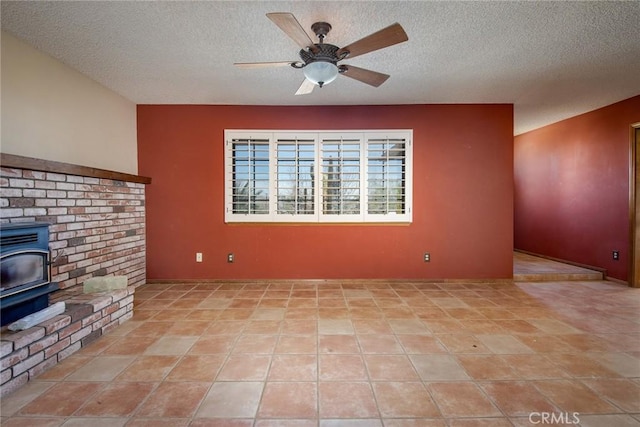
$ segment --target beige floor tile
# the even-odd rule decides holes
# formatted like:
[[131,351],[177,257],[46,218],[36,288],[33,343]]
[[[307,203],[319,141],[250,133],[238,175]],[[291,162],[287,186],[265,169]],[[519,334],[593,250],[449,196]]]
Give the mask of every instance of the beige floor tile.
[[119,417],[100,418],[96,419],[95,417],[82,417],[78,416],[63,423],[60,427],[84,427],[90,425],[93,427],[119,427],[127,425],[128,419],[129,418]]
[[498,324],[497,321],[490,320],[474,319],[460,319],[459,322],[461,326],[462,330],[468,333],[479,334],[503,334],[507,331]]
[[278,339],[278,335],[242,335],[237,339],[231,353],[244,353],[267,354],[273,353],[275,347]]
[[458,418],[449,420],[449,427],[512,427],[513,425],[508,418]]
[[258,413],[258,417],[263,418],[315,418],[318,416],[317,383],[313,382],[267,382],[263,394]]
[[269,381],[317,381],[318,377],[317,367],[318,361],[316,355],[292,354],[278,354],[273,356],[267,379]]
[[206,331],[203,335],[237,335],[243,330],[246,325],[246,321],[228,320],[217,320],[211,324],[211,325]]
[[430,334],[429,330],[424,322],[418,319],[389,319],[388,322],[391,328],[395,334]]
[[555,335],[562,334],[573,334],[580,333],[581,331],[566,323],[559,320],[553,319],[531,319],[527,321],[540,330],[546,333]]
[[211,387],[195,415],[198,418],[254,418],[256,413],[262,392],[265,384],[261,382],[217,382]]
[[313,354],[317,353],[317,337],[314,335],[303,336],[295,335],[280,335],[278,342],[275,348],[275,353],[282,354],[282,353],[303,354]]
[[443,415],[448,418],[473,417],[491,417],[500,416],[503,414],[497,408],[475,384],[468,382],[462,382],[458,383],[452,382],[450,383],[431,383],[428,387],[435,401]]
[[382,417],[389,418],[408,418],[439,417],[440,413],[423,384],[418,382],[376,382],[372,384],[378,404],[378,408]]
[[469,380],[470,377],[453,356],[434,354],[432,355],[408,355],[418,374],[423,381]]
[[555,364],[547,357],[543,354],[513,354],[511,355],[502,355],[501,359],[505,361],[517,375],[519,378],[528,380],[537,379],[557,379],[566,378],[570,376],[567,372]]
[[78,416],[89,416],[93,417],[100,416],[108,417],[131,416],[138,407],[150,394],[157,384],[150,382],[129,382],[125,383],[113,383],[108,385],[95,396],[86,402],[75,414]]
[[461,322],[455,319],[447,317],[443,318],[426,318],[422,317],[429,330],[434,334],[458,334],[466,332],[463,327]]
[[209,336],[202,336],[196,340],[188,351],[189,356],[190,355],[219,354],[225,354],[231,351],[232,348],[238,338],[236,335],[211,335]]
[[278,320],[254,320],[248,322],[243,330],[243,334],[259,334],[274,335],[279,333],[282,325],[282,321]]
[[380,419],[321,419],[320,422],[320,427],[382,427],[383,425]]
[[375,418],[379,417],[378,411],[371,386],[368,382],[321,382],[318,387],[319,401],[319,413],[321,418]]
[[179,356],[140,356],[124,370],[122,372],[116,379],[116,381],[162,381],[179,360]]
[[559,336],[542,334],[533,334],[529,335],[519,335],[517,339],[533,350],[538,353],[569,352],[575,351],[576,349],[570,345],[567,339],[568,335]]
[[640,383],[627,380],[628,379],[585,379],[581,381],[597,394],[625,411],[632,413],[640,413]]
[[534,351],[512,335],[494,334],[489,335],[477,335],[477,337],[491,352],[498,354],[509,354],[532,353]]
[[191,419],[183,418],[182,419],[176,418],[171,419],[155,418],[132,418],[130,422],[127,425],[127,427],[186,427]]
[[281,333],[291,335],[301,335],[318,334],[318,322],[316,318],[311,319],[293,320],[287,320],[283,321]]
[[217,380],[222,381],[243,381],[262,380],[266,379],[267,372],[271,361],[271,356],[246,354],[233,355],[228,358],[218,374]]
[[599,377],[617,377],[620,375],[609,369],[602,364],[585,354],[581,353],[576,354],[572,353],[554,353],[547,355],[547,358],[570,375],[574,377],[582,378]]
[[163,382],[157,387],[139,409],[136,415],[143,417],[162,417],[173,418],[192,417],[210,386],[210,383],[194,382]]
[[372,381],[416,381],[420,379],[415,370],[409,358],[405,355],[382,355],[366,354],[364,356],[365,364],[368,370],[369,376]]
[[387,427],[447,427],[446,421],[442,419],[432,419],[420,418],[416,419],[408,418],[384,418],[384,426]]
[[490,353],[490,350],[473,334],[455,333],[453,334],[437,334],[436,337],[450,353],[459,354],[479,354]]
[[100,354],[110,347],[120,339],[120,337],[116,335],[107,334],[100,337],[100,339],[95,340],[83,347],[76,353],[74,353],[78,355],[95,356]]
[[354,334],[354,330],[352,322],[350,319],[322,319],[322,318],[318,320],[318,334],[330,335],[347,334]]
[[392,334],[392,330],[389,324],[386,320],[382,319],[353,319],[353,325],[355,330],[357,334]]
[[615,412],[615,408],[605,400],[579,381],[563,380],[549,380],[547,381],[538,381],[534,382],[536,388],[558,407],[561,411],[568,412],[577,412],[582,414],[607,413]]
[[358,353],[360,350],[357,339],[354,335],[318,335],[318,353]]
[[25,417],[3,418],[2,423],[3,427],[58,427],[62,425],[65,421],[65,417],[35,417],[23,416]]
[[640,377],[640,357],[636,357],[626,353],[620,353],[604,352],[602,353],[588,353],[587,355],[607,369],[615,372],[621,376],[629,378],[635,378]]
[[152,336],[124,336],[115,341],[111,346],[103,351],[102,355],[138,355],[142,353],[150,346],[157,341],[160,337]]
[[26,384],[14,392],[0,399],[0,415],[3,417],[9,417],[18,412],[21,408],[35,399],[44,393],[53,386],[56,384],[54,382],[32,381]]
[[589,427],[636,427],[640,425],[640,421],[638,418],[634,418],[628,415],[616,414],[618,415],[579,415],[580,422],[580,426]]
[[479,385],[502,412],[510,417],[521,416],[527,416],[533,412],[545,412],[549,413],[556,412],[557,408],[532,384],[528,382],[516,381],[501,381],[499,382],[481,382]]
[[253,314],[254,309],[250,308],[228,308],[223,310],[218,317],[218,319],[223,320],[245,320],[250,319]]
[[173,368],[166,378],[169,381],[213,381],[219,371],[225,360],[225,356],[219,355],[198,355],[190,356],[188,355],[181,358],[180,360]]
[[112,381],[128,366],[135,360],[135,356],[99,356],[90,361],[82,366],[70,375],[66,377],[66,380],[71,381]]
[[203,334],[206,329],[210,326],[210,321],[194,320],[178,320],[171,326],[167,332],[168,335],[189,336],[199,336]]
[[236,419],[230,418],[226,419],[222,418],[197,418],[188,426],[193,427],[253,427],[253,419]]
[[363,353],[378,354],[398,354],[403,353],[403,349],[395,335],[367,334],[358,334],[357,337],[360,347]]
[[381,307],[380,309],[384,315],[388,320],[395,319],[416,319],[417,317],[416,313],[410,307],[406,306],[399,306],[397,307]]
[[322,354],[318,356],[319,360],[319,379],[324,381],[337,380],[347,381],[362,380],[368,380],[368,376],[363,359],[361,355],[338,354],[334,355]]
[[261,307],[256,309],[252,315],[252,319],[259,320],[283,320],[286,312],[285,308],[265,308]]
[[105,383],[91,382],[84,381],[82,382],[65,382],[59,383],[48,389],[46,393],[42,393],[29,403],[22,407],[17,414],[22,415],[64,416],[70,416],[80,408],[87,400],[91,399],[93,395],[104,387]]
[[425,335],[402,334],[397,336],[397,338],[407,354],[421,354],[442,353],[446,353],[445,349],[435,336]]
[[501,356],[495,355],[461,355],[455,356],[459,363],[470,376],[476,380],[514,380],[520,378],[520,376],[512,365],[504,360]]
[[134,336],[154,336],[156,337],[164,335],[170,328],[172,325],[172,321],[157,321],[153,319],[142,323],[136,328],[130,331],[129,331],[127,335]]
[[149,355],[185,355],[198,339],[198,336],[180,336],[168,335],[160,338],[146,349],[142,354]]

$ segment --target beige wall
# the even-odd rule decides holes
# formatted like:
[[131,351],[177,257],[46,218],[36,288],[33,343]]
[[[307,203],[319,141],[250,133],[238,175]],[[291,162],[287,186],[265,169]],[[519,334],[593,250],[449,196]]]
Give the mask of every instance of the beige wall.
[[130,101],[48,55],[42,53],[7,33],[1,32],[1,152],[98,168],[133,174],[137,174],[137,150],[136,105]]

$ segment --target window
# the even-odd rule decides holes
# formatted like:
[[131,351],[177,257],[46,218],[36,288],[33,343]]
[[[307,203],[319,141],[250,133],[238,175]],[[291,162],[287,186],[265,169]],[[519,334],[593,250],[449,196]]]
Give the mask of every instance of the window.
[[316,187],[315,178],[315,163],[316,141],[314,135],[291,135],[284,134],[275,136],[275,145],[276,155],[274,166],[276,170],[275,183],[275,192],[277,196],[276,216],[284,221],[302,221],[315,218],[316,211],[315,192]]
[[232,166],[230,191],[231,195],[231,203],[230,210],[233,215],[239,214],[246,215],[268,215],[270,211],[269,201],[270,185],[270,149],[269,138],[264,136],[253,137],[240,135],[230,141],[231,149]]
[[399,138],[372,138],[368,140],[366,161],[368,197],[368,213],[380,215],[404,213],[406,206],[405,192],[406,188],[405,178],[406,158],[406,141]]
[[411,222],[412,170],[412,130],[357,131],[255,131],[225,130],[225,222]]
[[357,221],[362,220],[362,191],[364,187],[361,182],[362,172],[362,164],[361,160],[362,150],[362,136],[357,134],[336,134],[321,135],[319,161],[321,165],[322,177],[321,188],[322,210],[320,216],[321,221],[329,222],[336,221]]

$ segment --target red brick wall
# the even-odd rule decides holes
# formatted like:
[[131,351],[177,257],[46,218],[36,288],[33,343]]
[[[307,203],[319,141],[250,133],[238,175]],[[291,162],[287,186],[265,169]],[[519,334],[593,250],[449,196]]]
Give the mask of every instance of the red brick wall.
[[59,282],[61,289],[80,285],[88,278],[101,275],[124,275],[128,277],[130,286],[144,284],[146,279],[145,262],[145,188],[143,184],[55,173],[51,173],[2,167],[0,174],[0,213],[2,222],[41,221],[50,223],[50,246],[54,262],[52,268],[52,281]]

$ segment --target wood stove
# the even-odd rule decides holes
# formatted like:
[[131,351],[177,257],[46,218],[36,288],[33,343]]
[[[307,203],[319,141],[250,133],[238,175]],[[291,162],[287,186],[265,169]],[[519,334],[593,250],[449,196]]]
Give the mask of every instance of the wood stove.
[[51,273],[49,243],[49,224],[40,222],[28,222],[23,223],[0,224],[0,314],[2,326],[45,308],[49,305],[49,294],[59,288],[57,283],[50,282]]

